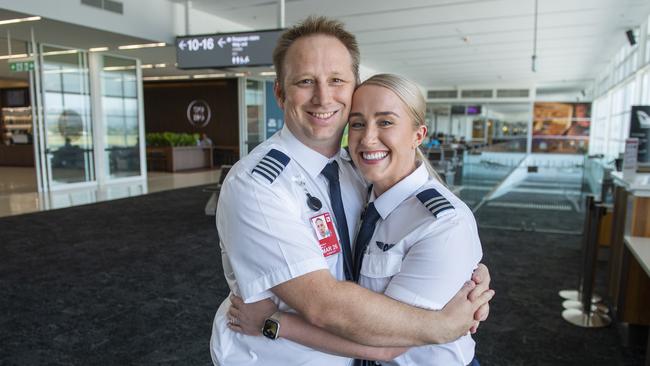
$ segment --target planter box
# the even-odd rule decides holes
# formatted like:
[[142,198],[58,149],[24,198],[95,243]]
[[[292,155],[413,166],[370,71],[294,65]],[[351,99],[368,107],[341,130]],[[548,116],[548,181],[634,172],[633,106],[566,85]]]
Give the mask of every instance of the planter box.
[[212,151],[212,147],[186,146],[184,147],[147,147],[147,169],[154,171],[166,171],[173,172],[187,170],[213,168]]

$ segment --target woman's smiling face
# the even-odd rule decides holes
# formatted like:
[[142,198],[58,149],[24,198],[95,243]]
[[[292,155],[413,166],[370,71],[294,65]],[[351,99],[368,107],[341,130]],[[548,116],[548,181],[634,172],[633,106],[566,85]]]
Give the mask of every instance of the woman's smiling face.
[[363,85],[353,94],[352,107],[349,116],[349,147],[354,162],[366,179],[374,185],[374,189],[377,196],[381,194],[415,170],[416,166],[416,149],[426,135],[426,126],[417,126],[403,101],[393,92],[387,88],[375,85]]

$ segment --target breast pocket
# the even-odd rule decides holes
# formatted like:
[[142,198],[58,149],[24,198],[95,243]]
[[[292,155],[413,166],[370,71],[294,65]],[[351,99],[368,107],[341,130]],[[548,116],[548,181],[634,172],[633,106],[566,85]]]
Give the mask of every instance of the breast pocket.
[[399,273],[401,269],[402,259],[402,255],[397,255],[385,253],[369,253],[364,256],[361,269],[360,274],[366,277],[379,279],[380,278],[389,278]]

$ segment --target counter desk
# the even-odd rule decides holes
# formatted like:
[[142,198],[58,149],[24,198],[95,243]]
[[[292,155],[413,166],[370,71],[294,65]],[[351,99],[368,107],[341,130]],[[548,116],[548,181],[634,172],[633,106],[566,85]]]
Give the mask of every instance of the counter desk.
[[[611,301],[612,312],[617,321],[635,326],[650,326],[650,173],[625,175],[620,172],[612,173],[615,186],[614,197],[614,210],[608,282],[608,295]],[[650,366],[650,357],[646,357],[646,365]]]

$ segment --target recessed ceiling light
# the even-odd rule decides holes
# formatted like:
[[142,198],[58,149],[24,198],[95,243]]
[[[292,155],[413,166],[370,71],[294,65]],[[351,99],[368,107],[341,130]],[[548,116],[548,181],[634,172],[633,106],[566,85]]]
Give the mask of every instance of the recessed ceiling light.
[[115,71],[130,70],[135,69],[135,66],[131,65],[127,66],[113,66],[103,67],[103,70],[106,71]]
[[159,76],[143,77],[143,80],[146,81],[167,80],[181,80],[190,79],[190,75],[177,75],[175,76]]
[[4,20],[0,21],[0,25],[10,24],[24,22],[33,21],[37,21],[43,19],[39,16],[34,16],[32,17],[20,18]]
[[12,55],[4,55],[0,56],[0,60],[13,59],[20,58],[24,58],[28,56],[27,54],[14,54]]
[[226,74],[220,73],[217,73],[213,74],[201,74],[193,75],[194,80],[195,79],[199,79],[216,78],[226,77]]
[[136,44],[119,46],[118,49],[123,50],[132,49],[149,48],[158,47],[162,47],[166,46],[166,42],[161,42],[159,43],[138,44]]
[[65,50],[55,51],[44,52],[43,55],[46,56],[62,55],[69,54],[74,54],[79,52],[79,50],[73,49],[69,50]]

